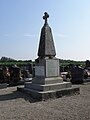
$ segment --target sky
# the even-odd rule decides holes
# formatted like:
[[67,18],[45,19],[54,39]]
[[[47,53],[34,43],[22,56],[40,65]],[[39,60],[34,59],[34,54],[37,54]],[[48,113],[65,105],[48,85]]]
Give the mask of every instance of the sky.
[[41,29],[43,27],[44,21],[42,18],[44,14],[44,12],[48,12],[49,16],[50,16],[48,20],[49,26],[51,27],[56,51],[56,57],[60,59],[67,59],[81,61],[86,60],[90,60],[90,0],[0,0],[0,58],[3,56],[9,57],[14,59],[23,60],[34,60],[39,56],[37,56],[40,37]]

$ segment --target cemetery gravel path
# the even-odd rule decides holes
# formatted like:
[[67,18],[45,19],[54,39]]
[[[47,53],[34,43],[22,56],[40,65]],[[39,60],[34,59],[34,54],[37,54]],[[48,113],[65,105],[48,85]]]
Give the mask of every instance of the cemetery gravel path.
[[28,96],[19,92],[17,92],[17,87],[11,87],[3,89],[0,89],[0,120],[90,120],[90,84],[87,84],[83,85],[77,85],[80,86],[80,95],[76,95],[72,96],[64,97],[58,99],[45,101],[41,102],[36,102]]

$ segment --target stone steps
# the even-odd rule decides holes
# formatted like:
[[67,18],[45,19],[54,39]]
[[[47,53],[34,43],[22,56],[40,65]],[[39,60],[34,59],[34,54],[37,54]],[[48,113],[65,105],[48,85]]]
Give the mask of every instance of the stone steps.
[[19,88],[21,87],[17,88],[18,91],[28,94],[32,97],[38,101],[48,100],[49,99],[60,98],[60,97],[74,94],[77,95],[75,94],[80,94],[80,92],[79,87],[73,87],[62,89],[55,90],[45,91],[39,91],[28,88],[23,87],[25,88]]
[[61,82],[63,83],[59,83],[49,84],[42,85],[38,84],[26,83],[25,84],[25,88],[33,89],[36,90],[41,91],[45,91],[56,90],[60,89],[67,88],[71,87],[71,83],[69,82]]

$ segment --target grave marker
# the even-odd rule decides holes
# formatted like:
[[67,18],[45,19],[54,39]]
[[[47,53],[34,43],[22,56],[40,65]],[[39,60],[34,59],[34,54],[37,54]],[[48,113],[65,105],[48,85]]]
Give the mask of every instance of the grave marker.
[[45,21],[44,25],[41,30],[40,42],[39,45],[38,54],[38,58],[36,59],[35,66],[35,77],[33,77],[32,82],[33,83],[25,83],[25,87],[20,89],[19,87],[18,90],[24,91],[28,93],[34,98],[38,100],[46,100],[50,98],[56,98],[60,97],[64,95],[75,93],[79,93],[79,88],[72,88],[70,82],[63,82],[63,80],[60,76],[59,63],[59,59],[56,58],[56,53],[53,39],[52,32],[52,31],[48,24],[47,19],[49,16],[47,12],[45,12],[43,18]]

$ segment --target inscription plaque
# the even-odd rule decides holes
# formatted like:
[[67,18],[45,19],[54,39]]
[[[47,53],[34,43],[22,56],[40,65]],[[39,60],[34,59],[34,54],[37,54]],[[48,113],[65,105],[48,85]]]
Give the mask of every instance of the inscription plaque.
[[38,76],[45,76],[44,66],[35,66],[35,75]]
[[59,76],[59,60],[46,60],[46,77],[53,77],[56,76],[54,77]]

